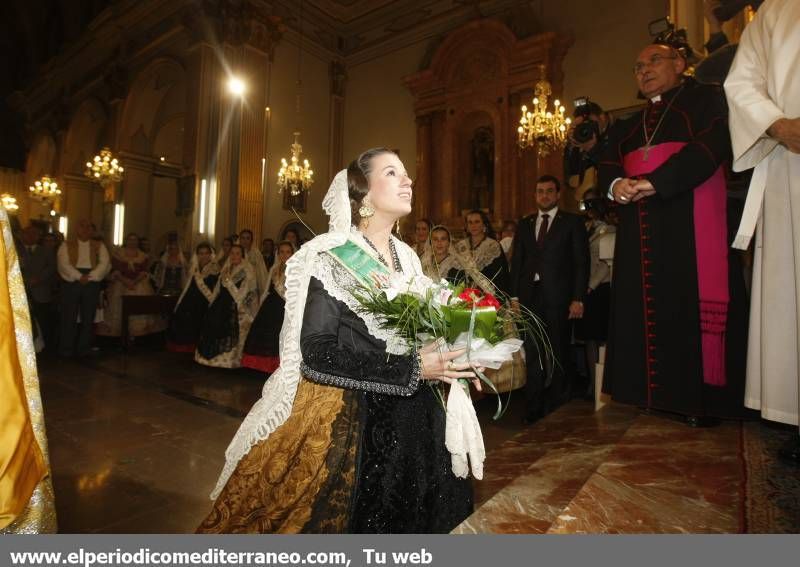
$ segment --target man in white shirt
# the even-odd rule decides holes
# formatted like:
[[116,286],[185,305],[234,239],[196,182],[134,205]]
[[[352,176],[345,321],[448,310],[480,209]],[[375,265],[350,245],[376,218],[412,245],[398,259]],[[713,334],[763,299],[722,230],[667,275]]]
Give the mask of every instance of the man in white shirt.
[[[800,336],[796,327],[800,313],[800,298],[797,291],[800,277],[800,113],[800,4],[797,0],[766,0],[743,33],[734,62],[724,85],[730,111],[730,130],[733,149],[733,170],[740,171],[755,167],[741,223],[733,247],[746,249],[754,232],[756,236],[751,302],[745,406],[759,410],[765,419],[797,425],[800,406]],[[783,456],[800,463],[800,436],[782,451]]]
[[[63,356],[84,356],[89,354],[93,335],[93,324],[100,291],[100,283],[106,276],[110,268],[108,251],[102,242],[90,239],[92,232],[91,224],[87,219],[81,219],[76,224],[77,238],[65,241],[60,247],[57,254],[58,273],[64,281],[61,291],[61,316],[59,354]],[[80,332],[77,321],[80,315]]]

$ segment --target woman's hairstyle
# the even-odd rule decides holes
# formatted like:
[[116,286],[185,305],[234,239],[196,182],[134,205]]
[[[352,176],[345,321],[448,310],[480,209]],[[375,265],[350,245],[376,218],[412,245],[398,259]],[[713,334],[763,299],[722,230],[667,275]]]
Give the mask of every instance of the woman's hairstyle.
[[140,242],[140,238],[137,233],[133,232],[131,232],[126,235],[125,240],[126,241],[132,237],[137,238],[137,244],[139,240]]
[[484,226],[486,238],[497,239],[488,216],[483,210],[474,209],[465,214],[465,232],[468,233],[466,221],[470,215],[479,215]]
[[421,218],[417,220],[415,224],[420,222],[425,223],[429,231],[429,233],[432,229],[432,222],[427,218]]
[[231,251],[234,249],[238,248],[240,251],[243,258],[244,258],[244,249],[242,245],[238,244],[233,244],[230,249]]
[[223,240],[223,246],[225,242],[228,242],[232,247],[234,244],[234,239],[231,237],[225,237]]
[[293,253],[296,252],[296,248],[294,244],[291,241],[287,240],[283,240],[278,243],[276,247],[276,251],[280,251],[281,246],[289,246],[292,250]]
[[196,246],[195,251],[196,254],[199,254],[200,251],[204,249],[209,251],[209,253],[213,253],[213,249],[209,242],[201,242]]
[[251,240],[251,242],[253,238],[253,234],[252,230],[245,228],[246,229],[242,229],[239,234],[239,237],[241,237],[241,235],[246,233],[250,235]]
[[348,190],[351,207],[351,221],[354,226],[358,226],[361,220],[359,212],[362,202],[369,190],[368,177],[372,170],[372,159],[380,155],[387,154],[391,154],[398,155],[393,150],[382,147],[367,150],[349,164],[347,168],[347,174]]
[[452,242],[452,236],[450,231],[446,226],[442,225],[437,225],[430,229],[430,236],[432,237],[433,233],[436,232],[445,232],[447,235],[449,240]]

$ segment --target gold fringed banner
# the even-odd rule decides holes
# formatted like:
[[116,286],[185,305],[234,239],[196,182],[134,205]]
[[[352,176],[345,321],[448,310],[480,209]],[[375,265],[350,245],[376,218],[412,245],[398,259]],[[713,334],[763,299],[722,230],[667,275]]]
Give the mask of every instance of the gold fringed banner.
[[0,227],[2,234],[0,241],[0,533],[38,533],[55,531],[55,514],[52,489],[46,455],[46,443],[29,313],[18,261],[5,211],[0,209]]

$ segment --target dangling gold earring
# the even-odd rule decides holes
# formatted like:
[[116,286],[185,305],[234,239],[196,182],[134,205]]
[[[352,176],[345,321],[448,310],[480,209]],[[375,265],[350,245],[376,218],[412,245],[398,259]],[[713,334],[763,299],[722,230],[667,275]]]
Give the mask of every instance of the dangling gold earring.
[[374,210],[366,200],[363,200],[358,212],[360,217],[363,223],[363,228],[368,228],[369,224],[369,217],[373,216],[375,212]]

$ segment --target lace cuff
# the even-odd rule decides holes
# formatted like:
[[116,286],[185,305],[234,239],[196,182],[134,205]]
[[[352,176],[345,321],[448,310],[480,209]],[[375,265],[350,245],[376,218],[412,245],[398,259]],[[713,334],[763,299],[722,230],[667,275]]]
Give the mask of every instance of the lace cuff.
[[[329,353],[321,358],[304,352],[304,356],[328,363],[326,371],[316,369],[303,360],[300,370],[303,376],[314,382],[342,388],[389,395],[410,396],[417,391],[421,377],[421,360],[419,354],[401,357],[389,355],[389,360],[384,362],[386,355],[380,355],[381,363],[376,364],[376,355],[348,353],[345,357],[338,353]],[[345,370],[330,359],[339,357],[349,359],[350,363],[346,365],[347,375],[329,373],[332,371]],[[358,377],[351,377],[353,369],[358,373]],[[407,377],[407,381],[397,379]],[[359,368],[353,367],[361,367],[362,372],[358,372]]]

